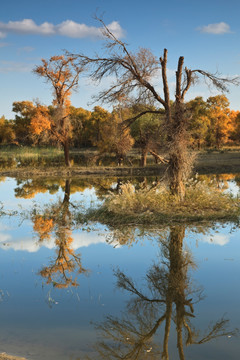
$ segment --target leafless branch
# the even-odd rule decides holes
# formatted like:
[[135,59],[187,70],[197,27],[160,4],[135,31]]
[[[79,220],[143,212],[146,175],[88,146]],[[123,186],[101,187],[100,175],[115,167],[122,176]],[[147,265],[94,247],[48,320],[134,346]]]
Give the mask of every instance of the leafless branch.
[[197,73],[203,76],[204,78],[209,79],[214,86],[221,91],[226,92],[228,92],[228,86],[232,84],[237,86],[240,85],[240,76],[232,77],[222,77],[217,73],[212,73],[198,69],[194,69],[196,70],[192,70],[192,73]]

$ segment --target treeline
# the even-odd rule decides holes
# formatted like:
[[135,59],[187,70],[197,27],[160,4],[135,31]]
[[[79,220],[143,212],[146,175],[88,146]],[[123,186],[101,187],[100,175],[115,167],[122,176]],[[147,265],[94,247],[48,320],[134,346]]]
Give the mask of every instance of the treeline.
[[[126,156],[130,149],[134,146],[141,149],[142,159],[142,165],[146,165],[146,158],[148,153],[152,154],[157,161],[161,159],[158,153],[166,146],[165,111],[140,104],[129,105],[121,103],[110,112],[99,106],[95,106],[91,111],[69,105],[67,116],[69,120],[66,130],[68,139],[70,139],[70,146],[74,148],[97,147],[100,153],[114,153],[120,163]],[[225,145],[238,145],[240,138],[240,112],[231,110],[228,99],[223,95],[217,95],[204,101],[202,97],[198,97],[185,104],[185,115],[188,125],[188,139],[190,146],[194,149],[199,149],[207,147],[214,147],[218,149]],[[64,131],[58,131],[58,122],[54,120],[56,114],[52,105],[47,107],[40,104],[27,101],[13,102],[13,111],[16,115],[14,120],[7,120],[3,115],[0,119],[0,144],[31,145],[56,145],[62,142]],[[145,108],[149,112],[136,119],[138,112],[143,112]]]

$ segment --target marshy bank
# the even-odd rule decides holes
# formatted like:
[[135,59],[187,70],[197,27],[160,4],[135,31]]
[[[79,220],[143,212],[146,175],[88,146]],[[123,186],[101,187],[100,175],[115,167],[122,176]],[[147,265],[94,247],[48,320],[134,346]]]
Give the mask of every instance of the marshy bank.
[[[140,176],[163,175],[167,167],[167,164],[155,164],[153,158],[149,156],[148,161],[148,165],[144,167],[139,166],[140,160],[140,156],[137,149],[134,149],[122,166],[117,166],[115,157],[111,155],[100,156],[95,150],[89,149],[78,151],[72,151],[71,156],[71,162],[72,166],[68,169],[64,164],[64,157],[62,151],[57,149],[31,148],[22,148],[16,149],[2,148],[0,154],[0,176],[19,176],[23,177],[40,176],[86,176],[90,175],[111,176]],[[219,173],[217,174],[232,173],[240,173],[240,150],[236,148],[219,151],[215,150],[201,151],[196,154],[196,159],[193,170],[194,173],[204,174]]]

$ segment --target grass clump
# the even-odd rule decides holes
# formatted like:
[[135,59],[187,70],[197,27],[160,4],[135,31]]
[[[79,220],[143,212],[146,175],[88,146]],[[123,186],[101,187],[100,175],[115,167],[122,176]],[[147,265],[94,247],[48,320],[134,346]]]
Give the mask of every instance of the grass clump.
[[87,220],[98,221],[113,225],[116,224],[153,224],[162,223],[166,224],[174,222],[216,221],[229,220],[236,221],[240,214],[240,198],[234,197],[229,193],[225,193],[219,189],[213,184],[209,184],[196,180],[192,180],[187,184],[186,191],[186,195],[184,201],[180,202],[177,196],[172,195],[166,186],[162,185],[150,188],[140,188],[138,191],[130,182],[122,185],[120,193],[108,195],[103,205],[99,208],[94,210],[90,210],[86,216]]

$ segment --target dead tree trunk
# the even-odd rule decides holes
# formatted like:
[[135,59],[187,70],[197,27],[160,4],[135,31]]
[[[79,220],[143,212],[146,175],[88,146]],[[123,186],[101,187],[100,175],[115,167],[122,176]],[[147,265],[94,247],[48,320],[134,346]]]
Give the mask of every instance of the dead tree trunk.
[[188,154],[187,125],[184,107],[184,97],[191,84],[192,78],[192,71],[185,68],[186,82],[185,88],[183,85],[182,79],[183,71],[184,57],[179,57],[178,66],[176,73],[176,87],[175,102],[173,110],[171,111],[168,86],[166,72],[167,50],[164,50],[164,59],[160,59],[162,66],[162,76],[164,83],[166,105],[165,106],[167,117],[167,128],[169,152],[169,162],[168,171],[169,185],[171,193],[179,197],[180,202],[185,198],[185,183],[192,165],[193,158]]
[[153,150],[149,150],[149,153],[154,157],[156,164],[159,162],[163,164],[165,164],[169,163],[169,160],[168,160],[163,157],[159,155],[154,151]]
[[169,184],[172,194],[177,195],[181,201],[185,198],[185,182],[188,177],[191,167],[192,163],[191,158],[188,152],[187,139],[186,122],[184,114],[184,109],[182,103],[177,104],[176,101],[176,107],[175,111],[173,125],[174,123],[174,128],[172,132],[172,138],[170,143],[168,175],[169,177]]
[[180,56],[178,63],[178,68],[176,72],[176,90],[174,110],[172,112],[170,101],[167,74],[167,51],[165,48],[164,53],[164,58],[159,58],[162,66],[162,76],[164,88],[164,92],[166,116],[167,137],[169,149],[169,162],[168,171],[169,185],[171,193],[178,196],[180,200],[183,200],[185,195],[185,179],[187,175],[185,166],[187,155],[186,128],[186,123],[184,113],[184,108],[183,104],[184,100],[184,96],[190,85],[191,79],[191,74],[186,68],[185,70],[187,74],[187,84],[184,90],[182,90],[182,73],[184,58]]

